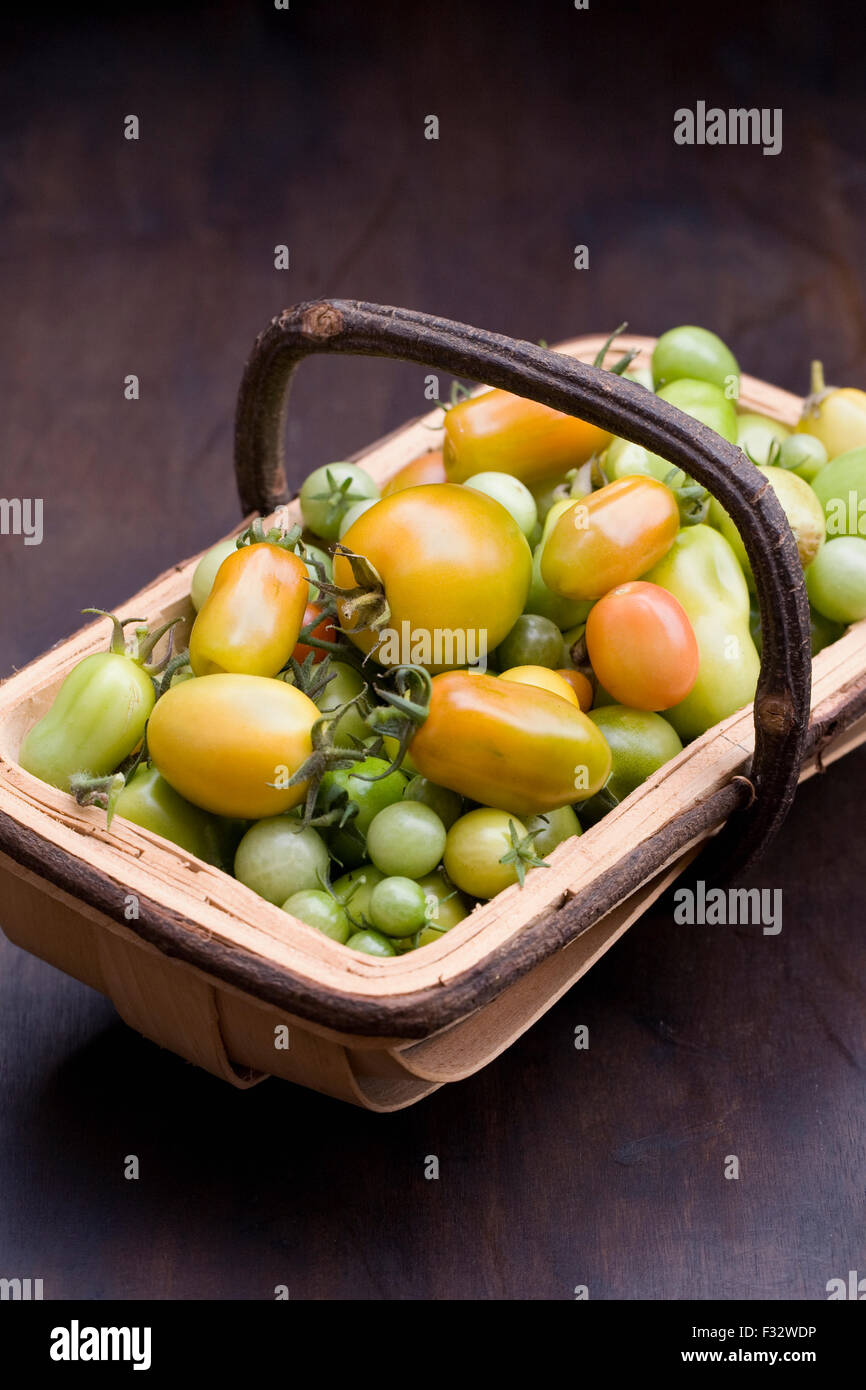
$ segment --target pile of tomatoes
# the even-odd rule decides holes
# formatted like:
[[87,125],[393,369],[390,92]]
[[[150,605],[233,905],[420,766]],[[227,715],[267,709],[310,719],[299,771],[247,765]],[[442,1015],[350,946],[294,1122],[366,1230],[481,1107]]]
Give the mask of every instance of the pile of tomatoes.
[[[444,411],[444,445],[407,464],[382,488],[358,464],[336,463],[310,473],[299,494],[303,528],[253,527],[207,552],[195,571],[190,598],[195,615],[187,650],[152,661],[163,631],[137,630],[132,645],[116,618],[110,650],[87,657],[67,676],[48,714],[24,737],[20,765],[47,782],[162,835],[338,942],[371,955],[390,956],[436,941],[481,901],[519,883],[560,844],[596,822],[699,734],[753,700],[759,668],[760,631],[752,575],[740,536],[722,508],[663,458],[574,418],[498,389],[458,399]],[[737,408],[739,368],[729,349],[708,330],[682,326],[659,338],[649,370],[635,369],[629,353],[615,367],[742,447],[774,487],[796,538],[812,610],[813,652],[866,614],[866,392],[826,389],[816,364],[812,393],[796,430]]]

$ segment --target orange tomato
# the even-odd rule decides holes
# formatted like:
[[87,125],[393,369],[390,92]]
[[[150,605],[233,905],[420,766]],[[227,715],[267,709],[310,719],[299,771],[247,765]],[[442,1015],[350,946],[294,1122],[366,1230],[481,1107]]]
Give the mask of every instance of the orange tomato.
[[383,485],[381,496],[385,497],[408,488],[428,484],[443,483],[447,480],[443,460],[442,450],[435,450],[424,454],[406,464]]
[[[377,608],[368,605],[359,613],[357,602],[340,598],[337,604],[341,628],[363,652],[372,652],[383,666],[415,664],[436,672],[475,663],[500,643],[520,616],[528,593],[532,561],[528,543],[511,515],[495,500],[474,490],[447,483],[409,488],[382,499],[358,517],[343,537],[342,546],[369,562],[378,577]],[[357,584],[348,558],[337,549],[334,561],[334,582],[349,591]],[[361,625],[370,622],[373,613],[378,626]]]
[[196,677],[230,673],[272,677],[282,670],[295,646],[309,595],[309,578],[305,564],[294,552],[267,542],[258,542],[234,550],[219,566],[212,588],[194,621],[189,644],[190,665]]
[[586,621],[586,644],[592,667],[600,683],[616,702],[634,709],[660,711],[676,705],[688,695],[697,680],[699,661],[699,651],[694,631],[684,608],[671,593],[657,585],[637,580],[612,589],[593,606]]
[[574,668],[568,669],[563,668],[556,672],[573,690],[577,697],[579,708],[585,712],[590,710],[593,704],[594,694],[592,684],[584,673]]
[[503,390],[495,389],[461,402],[447,411],[444,424],[445,438],[443,453],[445,470],[450,481],[463,482],[479,472],[489,471],[509,473],[530,487],[561,475],[587,461],[593,454],[606,448],[612,436],[589,423]]
[[675,540],[680,524],[679,508],[673,492],[657,479],[643,475],[633,475],[614,481],[562,511],[544,543],[541,558],[541,578],[554,593],[572,600],[597,599],[616,586],[638,578],[663,558]]

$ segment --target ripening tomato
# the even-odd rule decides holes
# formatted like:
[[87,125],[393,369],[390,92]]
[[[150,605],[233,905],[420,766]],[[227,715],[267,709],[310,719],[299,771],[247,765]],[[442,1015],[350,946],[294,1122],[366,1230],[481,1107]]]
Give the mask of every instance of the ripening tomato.
[[555,673],[569,684],[576,695],[580,709],[586,712],[592,708],[593,700],[593,690],[591,682],[581,670],[562,668]]
[[553,592],[574,600],[597,599],[616,586],[638,578],[664,557],[676,537],[680,523],[679,509],[673,492],[656,478],[634,474],[609,484],[564,510],[549,533],[541,555],[541,574],[544,582]]
[[[297,662],[302,663],[308,655],[312,652],[314,664],[318,664],[328,656],[328,652],[320,647],[312,646],[300,640],[295,646],[291,654]],[[332,618],[326,617],[311,629],[311,635],[321,641],[334,642],[337,636],[337,630]],[[301,626],[302,630],[310,626],[323,611],[322,606],[315,604],[308,604],[304,612]]]
[[636,581],[613,588],[591,609],[586,626],[586,644],[592,666],[600,682],[616,702],[634,709],[653,711],[665,710],[685,699],[698,679],[699,651],[694,631],[683,607],[671,593],[652,583]]
[[[411,664],[438,671],[474,664],[506,636],[522,612],[531,579],[531,554],[527,541],[507,509],[486,495],[451,483],[410,488],[383,499],[359,517],[344,537],[343,546],[372,567],[362,596],[337,600],[341,628],[363,652],[372,652],[384,666]],[[358,585],[348,557],[337,550],[334,562],[334,582],[349,591]]]
[[258,542],[235,550],[220,564],[210,592],[196,618],[189,642],[190,664],[196,676],[231,673],[273,677],[284,667],[296,644],[309,594],[309,578],[305,564],[292,550],[267,542]]
[[382,488],[382,497],[386,497],[408,488],[428,484],[443,483],[447,481],[443,460],[442,450],[434,450],[421,455],[406,464],[391,477]]
[[542,813],[583,799],[599,790],[610,771],[610,753],[605,740],[588,717],[566,699],[542,689],[488,675],[451,672],[434,676],[427,714],[411,741],[412,757],[422,776],[484,805],[520,816]]
[[253,819],[276,816],[303,801],[307,783],[285,785],[312,752],[311,730],[321,713],[313,702],[294,686],[281,680],[231,673],[189,680],[168,690],[156,703],[148,725],[148,750],[153,763],[170,786],[191,803],[217,815]]
[[558,673],[545,667],[534,665],[524,665],[511,668],[501,673],[500,679],[546,690],[566,700],[575,707],[579,707],[578,695],[572,684]]
[[510,474],[530,486],[558,477],[582,464],[610,443],[610,434],[582,420],[503,390],[495,389],[463,401],[448,410],[445,419],[444,465],[449,481],[461,483],[480,472],[501,472]]

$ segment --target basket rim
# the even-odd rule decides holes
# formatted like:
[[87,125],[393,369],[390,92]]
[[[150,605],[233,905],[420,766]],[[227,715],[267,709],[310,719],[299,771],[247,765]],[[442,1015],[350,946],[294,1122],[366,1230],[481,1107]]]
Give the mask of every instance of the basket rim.
[[[119,923],[167,955],[174,956],[267,1004],[330,1029],[373,1037],[424,1037],[468,1016],[605,915],[604,899],[597,899],[590,920],[582,921],[576,898],[544,902],[540,910],[513,935],[446,979],[393,994],[376,993],[362,984],[380,979],[393,963],[381,962],[376,970],[350,976],[355,988],[340,988],[208,932],[191,917],[142,892],[140,917],[129,922],[123,912],[128,887],[45,833],[27,825],[0,802],[0,850],[18,864]],[[619,878],[633,890],[713,831],[748,798],[748,784],[729,780],[678,818],[678,832],[663,854],[647,855],[640,841],[618,862]],[[800,398],[752,377],[741,377],[741,403],[793,424],[799,414]],[[18,688],[23,677],[50,658],[60,661],[64,653],[96,625],[90,624],[0,684],[0,721],[15,706],[5,687]],[[703,742],[730,728],[744,762],[748,755],[747,730],[738,728],[752,708],[747,708],[687,747],[666,769],[674,768]],[[438,411],[407,424],[354,455],[367,459],[392,441],[405,439],[422,425],[427,449],[437,447],[429,426]],[[557,345],[558,351],[591,358],[605,338],[592,334]],[[622,337],[642,349],[638,364],[647,360],[655,340],[627,333]],[[661,775],[657,775],[621,804],[627,811]],[[0,757],[0,793],[10,785],[7,759]],[[65,819],[87,826],[89,813],[72,808]],[[169,577],[189,569],[197,557],[166,572]],[[309,929],[282,914],[289,928],[308,934]],[[610,883],[610,907],[616,904],[617,875]],[[582,839],[582,845],[592,844],[592,829]],[[438,953],[441,942],[426,950]]]

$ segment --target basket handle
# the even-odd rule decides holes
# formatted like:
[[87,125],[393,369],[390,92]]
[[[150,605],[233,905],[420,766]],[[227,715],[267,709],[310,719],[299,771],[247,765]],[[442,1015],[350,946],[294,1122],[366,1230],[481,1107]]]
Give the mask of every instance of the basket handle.
[[803,756],[810,709],[811,669],[808,605],[796,546],[784,512],[770,484],[739,448],[638,384],[549,349],[412,310],[346,300],[325,300],[298,304],[280,314],[257,339],[240,383],[235,426],[235,468],[243,510],[268,513],[289,499],[282,455],[289,389],[295,368],[304,357],[321,353],[376,356],[410,361],[502,388],[580,418],[658,453],[701,483],[728,510],[740,532],[756,579],[762,625],[762,659],[754,706],[755,750],[751,773],[755,796],[718,837],[712,871],[740,872],[759,855],[781,826],[793,802]]

